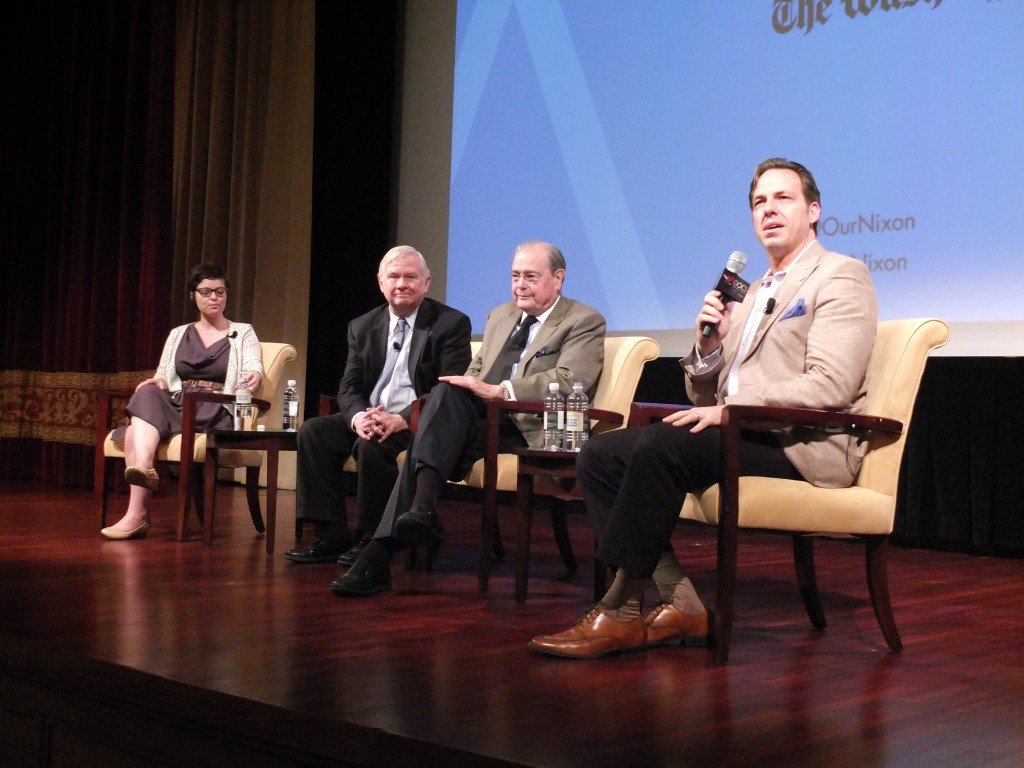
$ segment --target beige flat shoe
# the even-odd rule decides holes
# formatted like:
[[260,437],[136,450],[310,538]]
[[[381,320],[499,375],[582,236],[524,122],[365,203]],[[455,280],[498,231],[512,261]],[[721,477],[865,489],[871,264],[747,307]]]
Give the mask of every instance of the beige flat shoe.
[[130,484],[143,487],[154,493],[159,487],[160,481],[159,475],[155,469],[149,469],[133,465],[126,467],[124,475],[126,481]]
[[101,535],[110,540],[122,540],[141,539],[145,538],[151,526],[150,521],[146,521],[131,531],[124,531],[118,530],[112,527],[107,527],[100,530]]

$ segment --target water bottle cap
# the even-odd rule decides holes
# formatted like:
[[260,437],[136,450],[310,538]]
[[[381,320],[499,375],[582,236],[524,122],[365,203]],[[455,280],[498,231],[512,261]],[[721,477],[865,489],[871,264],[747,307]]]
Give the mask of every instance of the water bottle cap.
[[296,380],[292,379],[287,380],[287,385],[291,387],[296,385]]
[[548,386],[549,391],[553,392],[558,391],[559,387],[558,383],[556,382],[551,382]]

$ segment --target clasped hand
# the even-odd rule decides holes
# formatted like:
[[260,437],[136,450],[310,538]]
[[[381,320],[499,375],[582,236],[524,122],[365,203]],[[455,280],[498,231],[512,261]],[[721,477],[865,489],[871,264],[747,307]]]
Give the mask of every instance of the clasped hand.
[[387,412],[381,404],[375,407],[369,407],[363,412],[357,415],[354,420],[353,425],[356,434],[363,439],[368,440],[375,438],[381,441],[386,440],[392,434],[408,429],[408,424],[401,415]]

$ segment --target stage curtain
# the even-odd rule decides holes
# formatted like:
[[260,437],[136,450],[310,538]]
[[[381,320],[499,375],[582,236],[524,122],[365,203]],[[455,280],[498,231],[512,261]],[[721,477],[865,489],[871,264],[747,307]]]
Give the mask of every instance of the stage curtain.
[[174,6],[171,1],[43,2],[12,5],[5,13],[0,51],[4,119],[0,123],[0,306],[5,331],[0,341],[0,479],[42,479],[64,485],[86,485],[91,481],[96,387],[114,385],[154,368],[169,324],[171,265],[171,181],[174,69]]
[[[256,271],[255,260],[261,188],[261,169],[264,162],[274,0],[177,0],[177,45],[174,142],[173,288],[176,295],[184,295],[186,279],[192,267],[201,262],[225,265],[231,285],[229,316],[251,319]],[[194,321],[194,306],[175,305],[178,322]]]
[[980,554],[1024,556],[1024,516],[1021,512],[1024,484],[1021,457],[1024,446],[1024,402],[1017,395],[1024,387],[1024,360],[1019,359],[935,357],[929,360],[917,399],[902,466],[894,539],[907,546],[953,549]]
[[86,488],[90,482],[95,436],[95,389],[132,384],[152,373],[169,329],[196,316],[184,293],[187,275],[201,260],[225,265],[231,282],[230,317],[254,323],[263,339],[302,342],[307,326],[306,302],[287,300],[308,289],[313,11],[313,0],[182,0],[71,2],[44,0],[5,13],[0,60],[4,65],[2,96],[6,119],[0,125],[0,269],[4,279],[0,300],[6,330],[0,343],[0,479],[33,479]]

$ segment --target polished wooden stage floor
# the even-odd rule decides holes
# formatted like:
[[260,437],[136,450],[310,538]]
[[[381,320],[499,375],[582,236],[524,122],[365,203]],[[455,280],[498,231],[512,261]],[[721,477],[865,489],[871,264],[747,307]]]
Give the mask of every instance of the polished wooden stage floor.
[[[338,565],[295,566],[279,556],[293,542],[294,493],[281,492],[276,555],[268,557],[250,522],[241,488],[221,485],[214,546],[203,546],[195,519],[192,541],[175,542],[172,498],[156,497],[153,530],[144,542],[106,542],[97,533],[90,493],[17,485],[0,486],[0,588],[5,698],[0,697],[0,765],[40,765],[17,757],[42,739],[49,765],[78,754],[78,765],[104,765],[100,744],[110,745],[111,765],[235,765],[309,765],[757,766],[1021,766],[1024,755],[1024,561],[894,548],[891,567],[894,609],[906,647],[902,654],[889,654],[870,609],[863,577],[862,548],[826,540],[818,546],[819,576],[829,628],[811,629],[794,584],[788,539],[757,534],[741,536],[739,594],[730,666],[716,669],[705,650],[666,648],[628,657],[582,662],[539,657],[525,647],[534,634],[563,629],[591,603],[590,533],[583,515],[569,521],[582,570],[567,578],[543,513],[536,517],[529,602],[514,603],[511,561],[499,564],[488,594],[476,590],[477,505],[452,499],[441,508],[449,536],[430,575],[394,567],[394,591],[367,599],[337,599],[327,590]],[[713,594],[714,532],[679,527],[675,546],[703,595]],[[186,763],[173,750],[194,741],[196,748]],[[503,509],[503,531],[511,542],[510,510]]]

